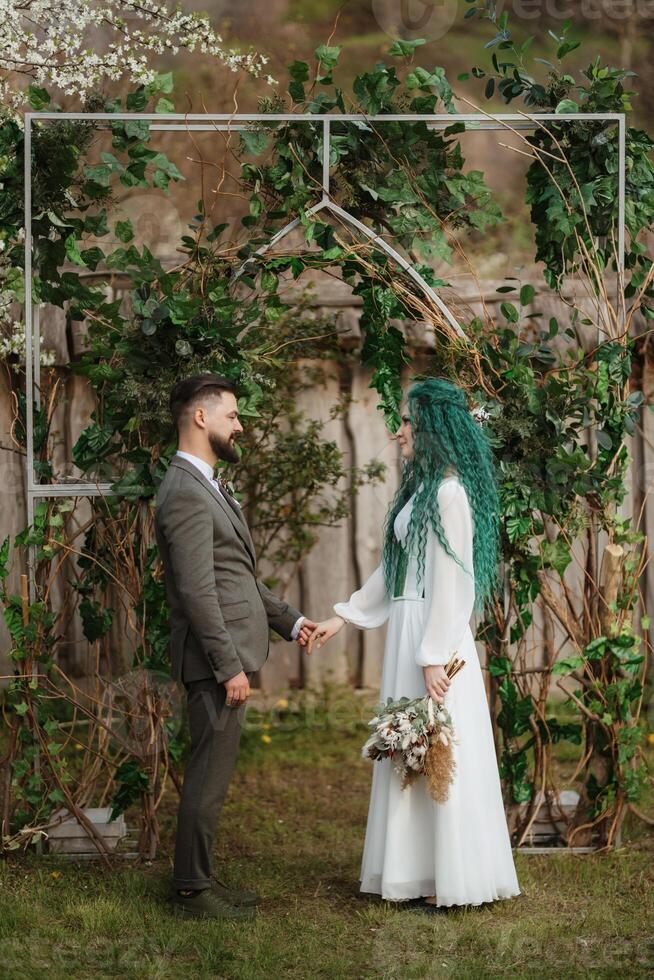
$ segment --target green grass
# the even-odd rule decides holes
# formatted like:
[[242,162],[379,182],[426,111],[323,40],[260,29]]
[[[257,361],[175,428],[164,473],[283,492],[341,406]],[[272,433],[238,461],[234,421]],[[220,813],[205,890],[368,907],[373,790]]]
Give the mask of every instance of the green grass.
[[167,907],[176,801],[172,788],[161,807],[162,839],[159,855],[150,866],[124,862],[110,872],[97,863],[69,863],[59,858],[14,857],[0,868],[0,976],[5,980],[76,977],[166,978],[171,977],[279,978],[370,978],[587,977],[646,977],[654,964],[652,917],[652,842],[638,823],[626,823],[624,847],[607,856],[515,856],[522,895],[517,899],[431,918],[417,917],[357,891],[371,768],[358,755],[369,704],[342,697],[316,713],[311,725],[285,714],[285,731],[251,711],[235,776],[217,835],[214,869],[232,882],[257,889],[265,900],[252,924],[186,923],[173,917]]

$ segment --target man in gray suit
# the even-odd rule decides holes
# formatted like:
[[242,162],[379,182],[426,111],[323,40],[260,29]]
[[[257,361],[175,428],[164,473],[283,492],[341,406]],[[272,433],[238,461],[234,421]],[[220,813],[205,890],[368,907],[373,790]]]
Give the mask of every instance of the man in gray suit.
[[211,875],[212,849],[216,826],[235,764],[251,675],[262,667],[269,653],[269,628],[288,641],[296,640],[304,647],[316,625],[291,606],[273,595],[257,576],[255,549],[245,518],[226,485],[213,478],[216,461],[239,462],[234,442],[243,429],[239,420],[235,387],[228,379],[206,373],[179,381],[171,391],[170,409],[178,434],[178,449],[159,488],[156,500],[155,532],[164,570],[170,612],[172,676],[186,687],[192,750],[187,764],[178,815],[173,878],[175,911],[193,917],[250,918],[259,899],[254,893],[228,887]]

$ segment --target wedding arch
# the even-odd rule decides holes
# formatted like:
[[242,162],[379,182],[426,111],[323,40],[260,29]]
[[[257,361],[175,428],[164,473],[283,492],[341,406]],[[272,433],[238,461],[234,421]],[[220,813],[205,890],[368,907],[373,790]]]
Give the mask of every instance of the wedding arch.
[[[110,494],[112,485],[92,483],[66,484],[61,487],[36,483],[34,479],[33,406],[39,405],[40,345],[39,315],[32,298],[32,163],[30,149],[33,122],[42,121],[88,121],[92,123],[143,120],[153,132],[171,130],[217,132],[239,132],[262,123],[322,123],[323,159],[322,195],[320,200],[305,212],[313,216],[324,210],[348,224],[391,258],[409,275],[420,291],[432,300],[451,329],[459,336],[465,336],[463,329],[442,299],[410,262],[380,236],[330,199],[330,145],[332,120],[375,126],[393,122],[425,122],[431,127],[444,129],[453,124],[452,114],[353,115],[252,113],[247,114],[109,113],[67,112],[27,112],[25,116],[25,260],[27,448],[27,486],[29,523],[33,521],[33,500],[67,493]],[[537,129],[547,123],[598,121],[615,124],[618,128],[619,154],[618,185],[618,240],[617,245],[618,283],[624,271],[625,235],[625,144],[626,122],[624,113],[479,113],[457,114],[456,123],[475,124],[475,129],[503,131],[514,128]],[[257,248],[256,255],[261,256],[276,245],[300,224],[300,216],[291,219],[266,245]],[[622,324],[624,321],[624,303],[618,302]],[[247,265],[245,261],[236,275],[241,276]]]
[[[551,786],[550,748],[560,739],[587,740],[582,767],[587,774],[576,814],[567,815],[569,845],[580,839],[582,851],[611,846],[617,838],[635,777],[637,746],[633,733],[633,705],[639,700],[634,680],[640,669],[635,635],[627,626],[627,614],[633,610],[633,576],[622,576],[627,544],[636,552],[639,542],[625,533],[611,536],[601,582],[595,582],[594,607],[586,636],[572,619],[570,596],[559,602],[546,572],[564,572],[571,560],[571,543],[564,530],[552,539],[541,521],[528,521],[529,499],[523,503],[507,457],[502,464],[511,506],[504,515],[509,552],[506,558],[508,586],[504,606],[483,630],[491,679],[493,714],[516,844],[523,846],[545,807],[555,823],[561,812]],[[479,365],[471,380],[466,363],[476,357],[499,375],[507,358],[527,369],[534,352],[514,343],[509,335],[520,314],[509,301],[502,305],[507,326],[492,340],[483,340],[483,323],[477,319],[465,330],[425,272],[389,243],[383,235],[333,199],[332,181],[339,164],[332,162],[333,126],[347,123],[373,133],[390,123],[444,132],[480,129],[537,132],[549,141],[562,124],[596,123],[617,128],[617,241],[613,244],[617,289],[615,312],[607,317],[613,328],[597,345],[600,352],[588,375],[598,369],[602,386],[597,411],[585,428],[590,433],[595,421],[627,404],[624,347],[628,319],[624,296],[627,121],[623,112],[558,112],[471,113],[314,113],[190,114],[126,111],[82,113],[36,112],[25,115],[25,319],[26,327],[25,424],[28,524],[32,531],[20,541],[28,552],[28,595],[22,601],[25,681],[15,697],[35,734],[32,759],[37,775],[45,757],[49,773],[57,773],[56,754],[38,729],[39,660],[34,654],[34,643],[48,628],[35,574],[39,562],[50,561],[56,548],[59,514],[42,516],[36,502],[98,497],[102,507],[112,496],[130,501],[138,509],[147,498],[126,478],[116,481],[41,482],[36,475],[36,427],[42,424],[39,297],[33,292],[32,128],[50,123],[124,128],[124,146],[147,142],[152,132],[274,133],[306,124],[320,144],[322,175],[315,202],[286,217],[282,226],[264,242],[256,242],[234,269],[234,282],[244,281],[255,267],[273,278],[265,258],[290,232],[328,216],[359,236],[371,251],[400,268],[416,294],[427,300],[435,329],[443,336],[444,368],[478,394],[485,396],[502,433],[502,401],[481,383]],[[566,631],[576,652],[563,660],[550,658],[540,670],[543,682],[535,699],[524,686],[524,668],[509,656],[510,643],[521,643],[538,596]],[[123,807],[144,795],[147,853],[156,847],[156,806],[162,790],[160,780],[150,787],[142,767],[123,759]],[[570,704],[577,706],[581,723],[564,723],[544,713],[551,678],[572,676],[583,685],[577,692],[564,689]],[[387,381],[402,359],[385,360],[387,350],[376,348],[375,376],[389,423],[394,419],[397,378]],[[565,461],[557,460],[558,483],[542,491],[550,504],[552,492],[571,500],[579,484],[578,471],[585,474],[588,494],[597,491],[578,456],[565,472]],[[547,169],[552,158],[565,168],[567,161],[555,135],[549,149],[532,146],[534,157]],[[614,718],[601,710],[617,680],[627,680]],[[66,803],[82,823],[85,815],[60,780],[53,802]],[[329,242],[319,260],[345,265],[348,251]],[[111,378],[110,360],[99,359],[87,376],[99,383]],[[139,294],[141,327],[149,320],[154,298],[147,288]],[[599,522],[593,517],[594,554],[590,577],[600,575]],[[590,441],[595,455],[614,447],[603,427]],[[513,419],[522,407],[517,384],[506,401],[506,419]],[[393,308],[392,297],[383,296],[389,303],[372,326],[408,308],[405,299]],[[527,543],[535,529],[542,541],[535,559]],[[29,826],[21,839],[40,844],[41,834]],[[76,261],[80,251],[69,234],[66,254]],[[598,480],[617,469],[619,463],[606,461]],[[520,303],[526,307],[534,292],[523,286]],[[31,635],[27,629],[37,611],[40,624]],[[562,431],[566,420],[556,418],[551,431]],[[541,340],[538,357],[546,359],[547,340]],[[523,380],[522,397],[536,398]],[[550,323],[549,340],[558,334],[558,323]],[[149,588],[153,580],[147,566],[143,580]],[[119,167],[110,161],[102,180]],[[584,256],[593,280],[593,258]],[[631,606],[623,597],[631,585]],[[598,339],[601,331],[603,312],[598,315]],[[629,425],[620,415],[621,433]],[[170,177],[164,161],[156,164]],[[154,763],[161,766],[165,748]],[[110,437],[102,450],[107,457]]]

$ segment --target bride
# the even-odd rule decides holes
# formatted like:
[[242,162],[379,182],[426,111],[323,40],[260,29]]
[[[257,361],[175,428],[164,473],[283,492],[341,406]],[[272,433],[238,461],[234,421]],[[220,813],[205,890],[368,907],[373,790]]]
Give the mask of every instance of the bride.
[[[482,613],[493,597],[497,583],[499,504],[489,443],[468,409],[463,390],[444,379],[429,379],[412,385],[397,436],[404,463],[400,487],[388,511],[381,563],[359,591],[333,607],[336,615],[318,624],[308,648],[321,647],[347,623],[366,630],[388,623],[381,684],[381,700],[429,695],[449,709],[454,729],[455,778],[446,803],[435,803],[427,792],[425,779],[417,779],[402,791],[400,778],[389,759],[375,762],[361,869],[360,890],[393,901],[411,900],[408,909],[431,913],[445,912],[447,906],[475,905],[520,895],[504,810],[490,717],[482,673],[469,620],[473,611]],[[443,667],[455,652],[466,664],[450,682]]]

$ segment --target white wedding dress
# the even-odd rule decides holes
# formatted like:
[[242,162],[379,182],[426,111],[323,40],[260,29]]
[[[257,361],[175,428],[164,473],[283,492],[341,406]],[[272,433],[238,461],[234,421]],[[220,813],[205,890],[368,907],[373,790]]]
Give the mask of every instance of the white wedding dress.
[[[445,664],[455,652],[466,664],[452,680],[443,704],[451,714],[455,737],[454,753],[457,767],[447,802],[436,804],[427,792],[425,778],[420,778],[404,789],[390,759],[373,762],[372,785],[360,878],[360,891],[380,894],[384,899],[398,901],[436,894],[438,906],[477,904],[520,895],[505,815],[487,699],[470,621],[474,600],[474,580],[445,551],[430,527],[425,554],[424,600],[417,587],[417,559],[409,555],[403,594],[392,599],[387,593],[381,564],[348,602],[335,604],[335,613],[359,628],[370,629],[388,622],[381,686],[381,701],[426,695],[422,665]],[[456,475],[443,480],[438,491],[440,515],[447,541],[468,570],[473,570],[473,524],[467,493]],[[405,542],[413,501],[412,497],[396,517],[394,529],[398,541]]]

